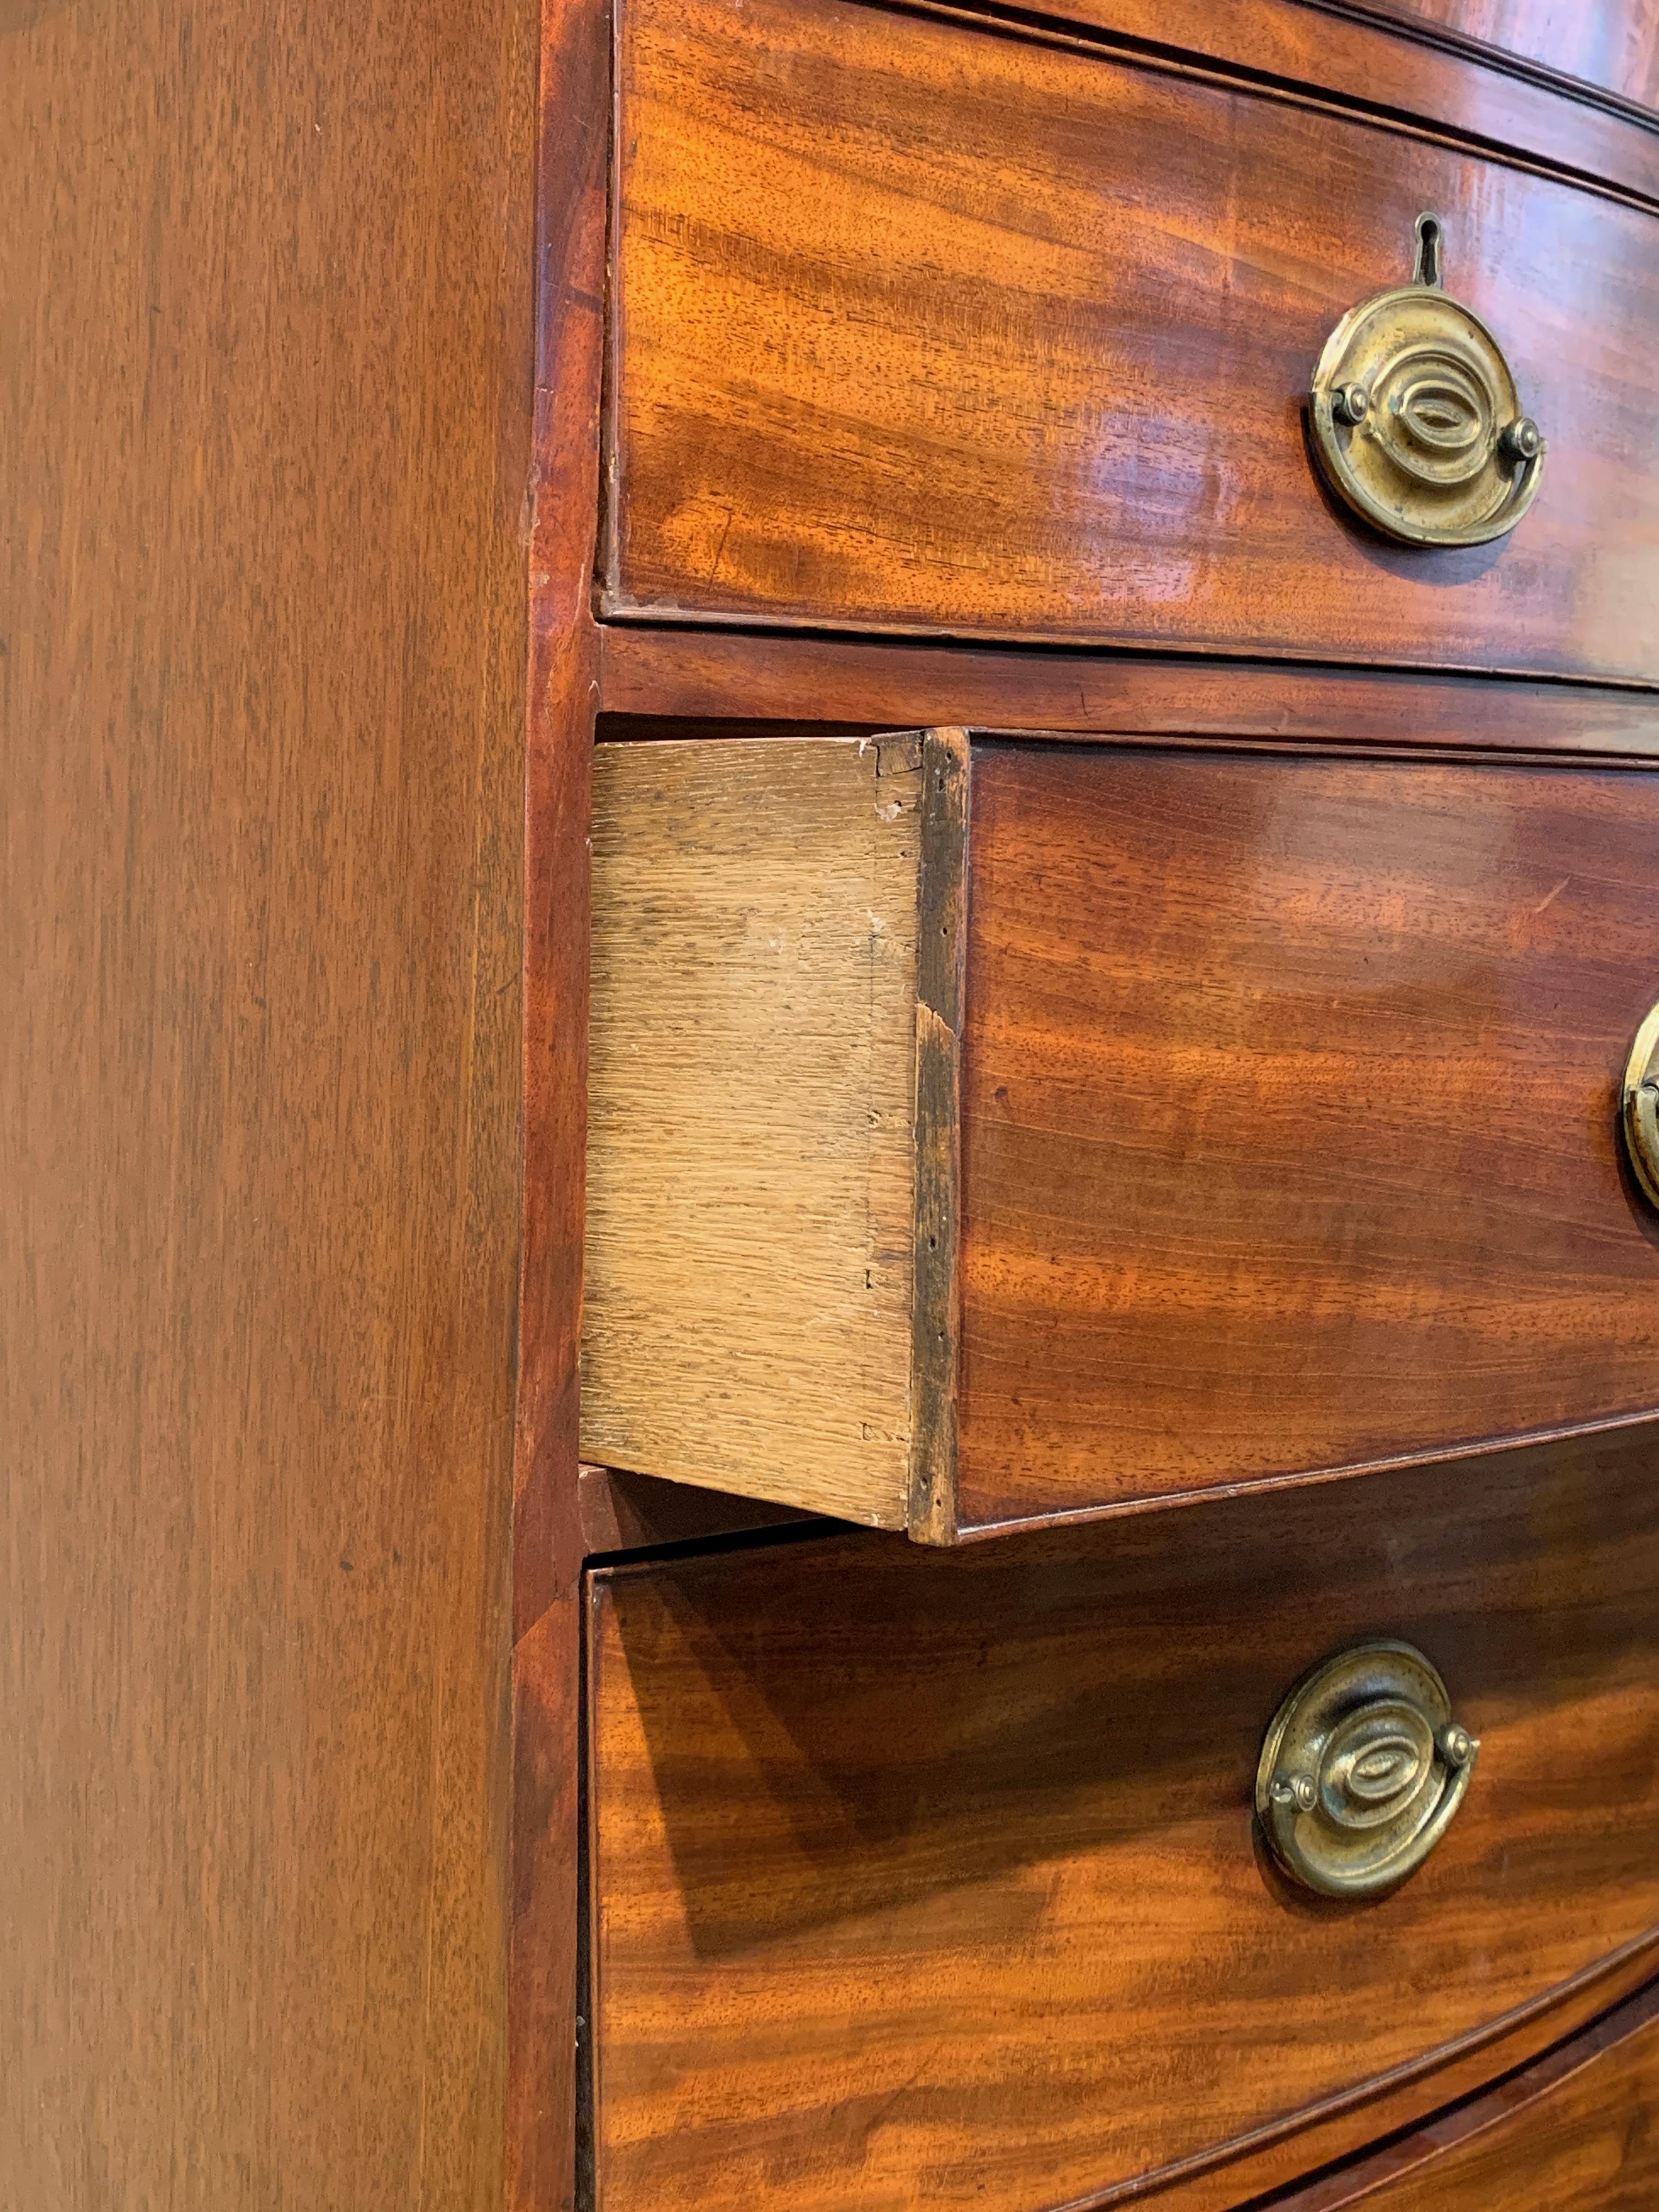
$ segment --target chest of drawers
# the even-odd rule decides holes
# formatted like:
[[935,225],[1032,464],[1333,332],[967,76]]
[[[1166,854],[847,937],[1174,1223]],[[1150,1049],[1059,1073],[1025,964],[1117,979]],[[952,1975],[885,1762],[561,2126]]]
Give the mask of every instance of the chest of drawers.
[[[1659,854],[1649,781],[1656,489],[1647,122],[1610,87],[1572,92],[1519,34],[1510,57],[1367,9],[1236,11],[1173,52],[1128,10],[1019,23],[939,10],[635,0],[616,21],[596,772],[581,1449],[592,1462],[899,1531],[953,1558],[791,1524],[701,1558],[607,1560],[586,1581],[586,2177],[596,2205],[873,2206],[1444,2203],[1484,2185],[1518,2205],[1643,2188],[1650,1738],[1644,1693],[1659,1237],[1631,1091],[1659,971],[1646,886]],[[1321,1899],[1380,1844],[1419,1728],[1444,1794],[1413,1872]],[[1267,1724],[1308,1669],[1346,1712],[1313,1755]],[[1425,1653],[1435,1714],[1341,1673]],[[1589,104],[1618,136],[1591,185],[1557,135]],[[1523,104],[1494,145],[1468,105],[1476,90]],[[1417,73],[1392,114],[1368,99],[1398,69]]]
[[506,0],[253,20],[234,0],[138,0],[122,19],[22,0],[0,21],[6,511],[0,652],[6,876],[0,982],[0,1429],[7,1445],[0,1879],[15,2002],[0,2010],[0,2200],[48,2212],[340,2205],[356,2212],[1632,2212],[1659,2194],[1659,17],[1650,0]]

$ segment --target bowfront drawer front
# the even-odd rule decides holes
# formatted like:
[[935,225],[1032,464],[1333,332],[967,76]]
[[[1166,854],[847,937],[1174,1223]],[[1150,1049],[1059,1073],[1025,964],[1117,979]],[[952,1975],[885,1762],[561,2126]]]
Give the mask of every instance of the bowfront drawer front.
[[1562,7],[1558,0],[1372,0],[1379,9],[1423,27],[1471,40],[1651,108],[1659,108],[1659,16],[1651,0],[1595,0],[1593,5]]
[[[1650,212],[1262,88],[1229,87],[1060,39],[820,0],[621,0],[607,611],[1042,639],[1110,641],[1659,680],[1659,453],[1652,435],[1652,364],[1659,345],[1659,230]],[[1305,419],[1316,362],[1351,309],[1413,283],[1422,213],[1438,218],[1440,296],[1382,316],[1343,378],[1371,404],[1324,441],[1381,477],[1381,499],[1352,504],[1348,471],[1315,460]],[[1382,532],[1444,511],[1468,479],[1468,514],[1514,531],[1487,544],[1399,544]],[[1537,490],[1523,516],[1506,495],[1514,477]]]
[[[1653,1972],[1659,1888],[1659,1494],[1653,1442],[1626,1437],[1334,1486],[939,1553],[861,1534],[595,1573],[589,1584],[594,2140],[599,2212],[896,2212],[899,2207],[1048,2212],[1181,2170],[1180,2212],[1215,2212],[1443,2106],[1547,2046]],[[1412,1645],[1440,1674],[1468,1746],[1467,1788],[1417,1871],[1359,1896],[1322,1896],[1284,1872],[1254,1808],[1269,1727],[1286,1691],[1326,1656],[1380,1641]],[[1431,1709],[1422,1674],[1392,1703],[1369,1688],[1323,1741],[1280,1738],[1274,1772],[1305,1764],[1320,1795],[1305,1833],[1315,1853],[1340,1830],[1361,1850],[1420,1784],[1428,1820],[1448,1783],[1441,1754],[1400,1749]]]
[[1650,1987],[1578,2037],[1502,2084],[1370,2157],[1272,2201],[1278,2212],[1650,2212],[1659,2197],[1659,1992]]
[[941,732],[871,741],[703,741],[599,749],[583,1448],[590,1459],[896,1527],[932,1540],[1226,1487],[1373,1466],[1637,1417],[1659,1405],[1659,1119],[1639,1088],[1621,1133],[1621,1085],[1634,1040],[1659,991],[1659,778],[1645,771],[1359,761],[1221,750],[1007,741]]

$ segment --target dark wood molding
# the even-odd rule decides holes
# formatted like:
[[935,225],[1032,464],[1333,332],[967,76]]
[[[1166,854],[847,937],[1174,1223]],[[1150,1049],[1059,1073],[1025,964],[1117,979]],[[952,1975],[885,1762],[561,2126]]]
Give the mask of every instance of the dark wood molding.
[[513,1683],[514,1802],[506,2197],[509,2212],[563,2212],[574,2203],[576,2090],[581,1528],[578,1498],[578,1399],[586,1107],[588,938],[587,842],[598,654],[590,592],[597,518],[609,142],[609,15],[604,0],[545,0],[542,55],[536,394],[530,535],[529,720],[525,799],[523,1207],[514,1528]]
[[1477,681],[1462,677],[1190,658],[830,635],[799,630],[600,624],[598,646],[600,712],[612,718],[607,734],[668,734],[653,724],[775,725],[783,729],[885,729],[949,723],[1082,735],[1207,736],[1301,743],[1547,753],[1634,759],[1659,758],[1659,693],[1533,679]]
[[919,1540],[949,1543],[956,1538],[960,1281],[961,1067],[967,936],[968,854],[971,785],[969,737],[961,727],[929,730],[924,745],[918,908],[915,1138],[916,1170],[911,1382],[914,1411],[909,1502],[909,1533]]

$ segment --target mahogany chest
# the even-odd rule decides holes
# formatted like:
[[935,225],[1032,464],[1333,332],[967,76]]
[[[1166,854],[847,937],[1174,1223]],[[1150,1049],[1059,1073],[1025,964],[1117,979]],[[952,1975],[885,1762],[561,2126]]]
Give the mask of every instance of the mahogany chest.
[[581,1448],[595,1498],[686,1483],[775,1509],[744,1544],[737,1504],[673,1558],[609,1540],[585,1588],[584,2180],[598,2209],[1059,2207],[1644,2203],[1659,2180],[1650,2035],[1659,1717],[1646,1690],[1659,1632],[1659,1222],[1642,1108],[1659,982],[1651,711],[1659,663],[1651,18],[1568,54],[1536,23],[1280,5],[1199,17],[1091,4],[1041,18],[826,0],[623,0],[616,14],[601,454]]
[[1659,2196],[1659,6],[1490,0],[415,0],[394,11],[146,0],[112,15],[21,0],[0,15],[4,513],[0,544],[0,1435],[5,1437],[0,1892],[13,2002],[0,2008],[0,2200],[25,2208],[490,2212],[1638,2212]]

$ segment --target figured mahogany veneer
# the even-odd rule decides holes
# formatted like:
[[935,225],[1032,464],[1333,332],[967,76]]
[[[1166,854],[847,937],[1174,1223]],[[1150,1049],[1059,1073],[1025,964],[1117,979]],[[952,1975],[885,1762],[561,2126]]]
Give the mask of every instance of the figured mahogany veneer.
[[1039,1517],[1095,1503],[1354,1464],[1641,1411],[1659,1404],[1659,1225],[1628,1180],[1616,1127],[1617,1085],[1632,1033],[1659,992],[1659,918],[1647,890],[1659,865],[1659,778],[1639,772],[1417,766],[997,744],[975,749],[963,1078],[961,1439],[956,1514],[964,1527]]
[[[1654,216],[1571,186],[1257,88],[1231,88],[1054,40],[828,0],[622,0],[605,612],[1219,648],[1324,658],[1659,679],[1659,471],[1650,432],[1659,282]],[[1413,218],[1428,207],[1444,219],[1448,283],[1496,328],[1550,446],[1545,491],[1512,539],[1464,551],[1386,546],[1327,501],[1305,448],[1302,402],[1325,337],[1355,301],[1409,277]]]
[[[1449,27],[1409,22],[1404,15],[1346,0],[1230,0],[1224,9],[1207,0],[1048,0],[1036,14],[1108,40],[1182,58],[1183,65],[1225,70],[1355,105],[1446,138],[1507,149],[1522,158],[1593,179],[1651,201],[1659,176],[1659,131],[1638,111],[1583,86],[1570,86],[1536,63],[1483,46]],[[1630,15],[1626,50],[1632,84],[1655,75],[1659,30],[1650,0],[1626,0]],[[1543,0],[1558,34],[1567,19],[1594,33],[1613,11]],[[1491,17],[1481,0],[1453,0],[1454,12],[1484,26]],[[996,16],[998,0],[957,0],[970,11]],[[1651,20],[1644,33],[1637,25],[1644,13]]]
[[1271,2201],[1273,2212],[1651,2212],[1659,2193],[1659,1990],[1650,1987],[1531,2067],[1353,2166]]
[[1650,108],[1659,106],[1659,8],[1655,0],[1360,0],[1352,8],[1337,0],[1340,11],[1385,19],[1390,17],[1449,35],[1459,42],[1473,40]]
[[[1659,1464],[1651,1433],[1384,1476],[1359,1487],[1249,1499],[941,1553],[873,1536],[832,1537],[592,1576],[590,1586],[590,1778],[597,2212],[872,2212],[898,2207],[1000,2212],[1113,2202],[1162,2172],[1182,2212],[1209,2212],[1367,2140],[1546,2045],[1650,1964],[1659,1906]],[[1253,1833],[1252,1791],[1261,1736],[1286,1688],[1323,1653],[1370,1633],[1404,1636],[1433,1656],[1482,1748],[1467,1801],[1435,1855],[1403,1888],[1363,1907],[1328,1904],[1281,1885]]]
[[1659,1224],[1627,1176],[1617,1131],[1617,1088],[1632,1032],[1659,992],[1659,778],[1639,769],[1445,763],[1004,740],[942,732],[927,738],[628,744],[599,748],[584,1449],[592,1459],[890,1525],[936,1540],[1247,1484],[1274,1483],[1640,1416],[1659,1401]]

